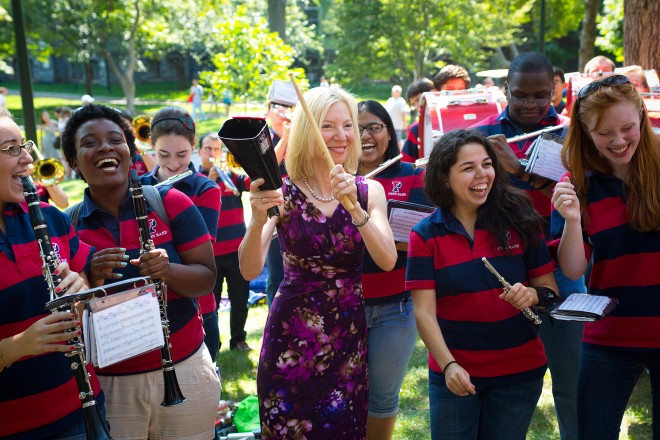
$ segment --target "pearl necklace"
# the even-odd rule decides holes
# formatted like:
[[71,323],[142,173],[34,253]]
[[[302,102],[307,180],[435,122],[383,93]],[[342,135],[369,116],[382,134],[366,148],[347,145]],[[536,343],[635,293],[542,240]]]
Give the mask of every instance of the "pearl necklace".
[[307,179],[302,180],[305,184],[307,188],[313,197],[319,201],[327,203],[331,202],[335,200],[335,197],[332,196],[328,197],[322,197],[317,194],[312,188],[309,184]]

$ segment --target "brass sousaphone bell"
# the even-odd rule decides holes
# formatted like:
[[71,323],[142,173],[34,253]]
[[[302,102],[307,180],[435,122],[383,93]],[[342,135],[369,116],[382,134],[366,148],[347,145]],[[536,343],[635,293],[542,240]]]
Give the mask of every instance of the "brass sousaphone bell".
[[[235,159],[252,180],[263,178],[266,182],[258,188],[261,190],[273,190],[281,188],[282,180],[279,170],[277,160],[267,124],[265,118],[247,117],[234,117],[224,123],[218,135]],[[268,217],[279,216],[279,210],[276,206],[268,210]]]
[[145,143],[149,143],[150,138],[151,122],[151,115],[140,115],[133,120],[132,124],[134,128],[135,133],[138,140]]

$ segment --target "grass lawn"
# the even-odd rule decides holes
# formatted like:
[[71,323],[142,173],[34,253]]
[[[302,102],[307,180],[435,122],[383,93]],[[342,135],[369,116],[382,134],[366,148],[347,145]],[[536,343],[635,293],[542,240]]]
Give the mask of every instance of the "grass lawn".
[[[262,333],[267,315],[267,307],[263,305],[250,307],[246,328],[248,344],[254,349],[250,353],[229,351],[229,312],[221,312],[219,316],[221,339],[224,342],[216,363],[221,369],[222,381],[222,399],[239,401],[250,395],[256,395],[256,372],[259,354],[262,342]],[[429,421],[427,363],[427,351],[420,339],[418,339],[400,395],[400,413],[397,420],[394,440],[421,440],[430,438]],[[651,420],[650,382],[647,374],[643,374],[634,392],[624,417],[620,439],[643,440],[652,439]],[[540,440],[559,439],[559,432],[554,411],[551,389],[551,378],[547,372],[541,399],[537,406],[528,435],[528,439]]]

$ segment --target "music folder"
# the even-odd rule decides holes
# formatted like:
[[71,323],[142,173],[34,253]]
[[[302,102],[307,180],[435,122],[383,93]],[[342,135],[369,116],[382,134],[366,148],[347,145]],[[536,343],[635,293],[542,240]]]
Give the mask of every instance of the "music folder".
[[618,304],[618,300],[610,297],[578,293],[573,293],[561,302],[555,309],[550,312],[550,315],[556,319],[573,321],[592,322],[601,319],[608,315],[614,308]]
[[412,229],[417,223],[430,215],[435,209],[434,207],[402,201],[387,200],[388,218],[393,234],[395,242],[401,242],[408,243]]
[[566,172],[561,160],[561,154],[564,138],[548,133],[543,133],[534,141],[528,150],[525,169],[526,173],[534,174],[557,182]]

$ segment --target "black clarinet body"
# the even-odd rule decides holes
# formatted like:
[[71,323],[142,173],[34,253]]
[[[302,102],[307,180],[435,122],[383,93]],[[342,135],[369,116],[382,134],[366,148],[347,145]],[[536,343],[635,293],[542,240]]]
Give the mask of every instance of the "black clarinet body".
[[[171,351],[171,346],[169,334],[169,324],[167,316],[167,286],[159,280],[153,279],[159,304],[162,328],[164,335],[164,345],[161,349],[162,366],[164,378],[164,398],[160,405],[167,406],[174,406],[184,403],[186,399],[181,392],[180,388],[174,367]],[[130,173],[129,184],[138,227],[141,246],[140,255],[155,250],[155,245],[150,235],[147,218],[147,211],[142,186],[134,169]]]
[[[66,353],[65,356],[69,357],[79,393],[86,429],[86,435],[89,440],[111,440],[106,424],[101,417],[90,381],[84,351],[84,346],[77,328],[68,331],[72,337],[66,341],[67,345],[75,347],[73,351]],[[42,212],[36,189],[30,177],[22,177],[22,183],[31,221],[39,247],[43,265],[43,272],[52,300],[57,296],[55,290],[61,281],[61,277],[55,273],[56,268],[60,262],[58,257],[54,250],[49,236],[47,224]],[[76,320],[80,321],[77,310],[70,302],[66,302],[50,311],[54,313],[59,311],[76,314]],[[59,295],[64,295],[67,290],[62,290]]]

